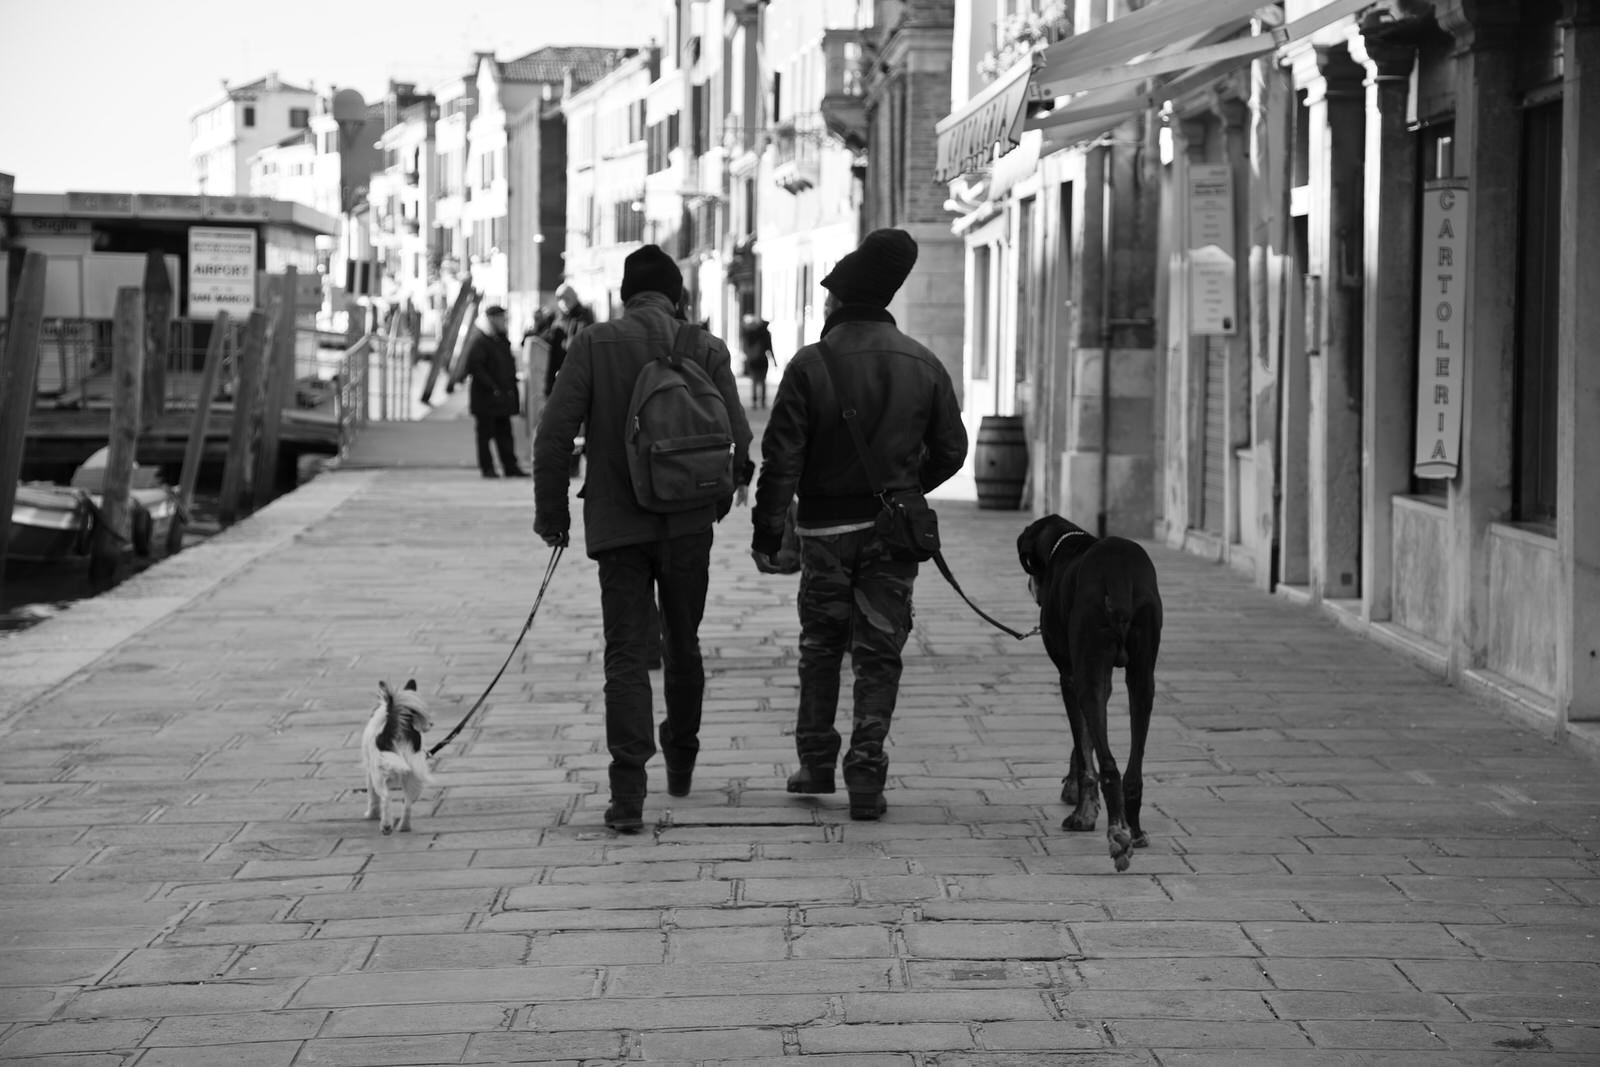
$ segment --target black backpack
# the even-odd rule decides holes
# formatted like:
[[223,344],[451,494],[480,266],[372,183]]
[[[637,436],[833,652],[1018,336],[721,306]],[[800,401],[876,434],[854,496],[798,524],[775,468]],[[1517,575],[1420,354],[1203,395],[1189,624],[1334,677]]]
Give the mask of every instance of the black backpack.
[[694,323],[680,326],[672,351],[659,354],[639,372],[629,403],[625,437],[630,476],[638,505],[649,512],[668,513],[688,511],[732,497],[734,490],[732,426],[725,399],[708,372],[694,356],[700,330]]

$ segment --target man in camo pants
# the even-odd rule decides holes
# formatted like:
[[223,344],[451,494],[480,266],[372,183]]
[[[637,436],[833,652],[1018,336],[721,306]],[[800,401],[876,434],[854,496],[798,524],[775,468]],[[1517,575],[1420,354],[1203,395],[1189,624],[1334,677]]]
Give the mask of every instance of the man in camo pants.
[[842,766],[853,819],[876,820],[887,808],[883,795],[889,764],[884,749],[896,703],[904,648],[912,625],[912,594],[918,564],[893,559],[873,528],[881,506],[842,418],[841,393],[858,410],[867,445],[887,472],[886,489],[933,489],[962,468],[968,440],[951,380],[937,356],[899,330],[887,307],[916,262],[916,242],[901,229],[875,230],[821,282],[828,291],[822,335],[832,352],[832,385],[818,345],[804,346],[785,367],[762,443],[763,463],[756,494],[752,551],[758,569],[775,574],[789,502],[798,494],[796,525],[800,538],[800,694],[795,737],[800,768],[787,779],[789,793],[831,794],[842,741],[835,725],[843,654],[849,650],[854,673],[853,728]]

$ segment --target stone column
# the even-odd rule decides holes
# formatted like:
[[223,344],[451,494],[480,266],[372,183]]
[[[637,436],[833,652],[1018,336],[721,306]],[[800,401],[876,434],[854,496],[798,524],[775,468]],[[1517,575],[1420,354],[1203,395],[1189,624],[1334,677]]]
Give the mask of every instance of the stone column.
[[1557,527],[1558,549],[1568,603],[1563,605],[1563,642],[1557,651],[1557,722],[1600,720],[1600,480],[1594,464],[1600,453],[1600,361],[1594,348],[1600,335],[1600,270],[1594,259],[1600,245],[1600,202],[1594,194],[1600,183],[1600,8],[1590,0],[1566,0],[1562,30],[1564,55],[1562,215],[1560,260],[1559,397]]
[[1457,102],[1455,129],[1457,172],[1467,178],[1470,197],[1461,296],[1464,331],[1461,462],[1457,475],[1450,483],[1449,613],[1451,624],[1449,675],[1454,682],[1486,663],[1490,590],[1488,538],[1491,523],[1509,518],[1513,508],[1516,297],[1518,266],[1520,155],[1513,147],[1520,142],[1521,120],[1515,88],[1515,49],[1519,16],[1515,0],[1442,0],[1435,10],[1439,25],[1455,37]]
[[[1247,104],[1235,96],[1215,98],[1212,106],[1221,123],[1221,160],[1232,172],[1235,276],[1235,303],[1239,320],[1232,335],[1226,338],[1227,359],[1225,373],[1224,439],[1226,450],[1225,518],[1222,528],[1226,555],[1243,551],[1243,524],[1255,518],[1241,513],[1240,501],[1244,494],[1235,452],[1251,444],[1250,375],[1250,333],[1245,319],[1249,312],[1250,291],[1248,270],[1249,228],[1249,180],[1250,116]],[[1261,546],[1261,554],[1270,555],[1270,539]]]
[[1310,272],[1321,279],[1316,324],[1318,335],[1311,367],[1310,526],[1310,589],[1313,599],[1355,597],[1359,590],[1361,535],[1361,414],[1362,390],[1361,321],[1362,160],[1365,149],[1363,72],[1343,46],[1315,48],[1318,76],[1306,85],[1310,128],[1310,179],[1313,201],[1309,230]]
[[1416,140],[1407,123],[1408,81],[1417,56],[1413,41],[1369,30],[1351,40],[1352,53],[1365,65],[1367,113],[1365,174],[1363,332],[1364,372],[1362,436],[1362,493],[1361,592],[1364,618],[1371,623],[1392,618],[1393,497],[1406,492],[1410,486],[1416,341]]

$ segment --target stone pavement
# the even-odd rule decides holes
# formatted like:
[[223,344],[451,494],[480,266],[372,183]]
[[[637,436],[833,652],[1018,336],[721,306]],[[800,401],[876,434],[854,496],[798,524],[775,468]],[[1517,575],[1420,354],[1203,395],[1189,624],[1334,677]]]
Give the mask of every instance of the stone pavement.
[[[927,568],[891,748],[890,811],[880,824],[850,822],[844,797],[789,797],[795,676],[795,580],[758,575],[748,561],[742,512],[720,526],[703,641],[710,673],[701,759],[692,797],[668,799],[657,775],[642,836],[606,832],[598,599],[594,566],[576,549],[565,554],[529,638],[479,716],[446,753],[411,834],[383,837],[366,821],[356,741],[381,680],[419,679],[443,736],[489,682],[525,619],[549,553],[532,538],[529,483],[482,481],[470,467],[470,426],[447,410],[421,430],[462,450],[402,468],[372,458],[327,472],[238,526],[0,645],[0,1061],[127,1067],[505,1063],[880,1067],[1600,1063],[1600,796],[1595,765],[1312,612],[1255,591],[1227,569],[1154,547],[1168,609],[1145,799],[1151,845],[1116,875],[1100,834],[1063,833],[1057,785],[1070,747],[1052,670],[1036,640],[1018,643],[987,627]],[[1019,629],[1032,623],[1013,546],[1023,515],[979,510],[959,488],[939,501],[949,558],[970,594]]]

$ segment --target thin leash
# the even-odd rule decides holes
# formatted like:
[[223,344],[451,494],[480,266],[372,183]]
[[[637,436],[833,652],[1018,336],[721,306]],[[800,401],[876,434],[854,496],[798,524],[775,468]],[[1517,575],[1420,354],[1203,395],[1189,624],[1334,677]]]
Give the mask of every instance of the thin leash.
[[432,758],[458,735],[483,704],[508,667],[518,648],[530,629],[563,551],[564,546],[556,545],[553,550],[542,581],[529,614],[505,661],[478,699],[461,720],[443,739],[428,750],[427,757]]
[[1026,633],[1020,632],[1000,622],[982,610],[969,598],[955,578],[941,551],[936,551],[932,557],[942,575],[961,598],[978,616],[1015,639],[1021,641],[1040,633],[1040,628],[1036,626]]

